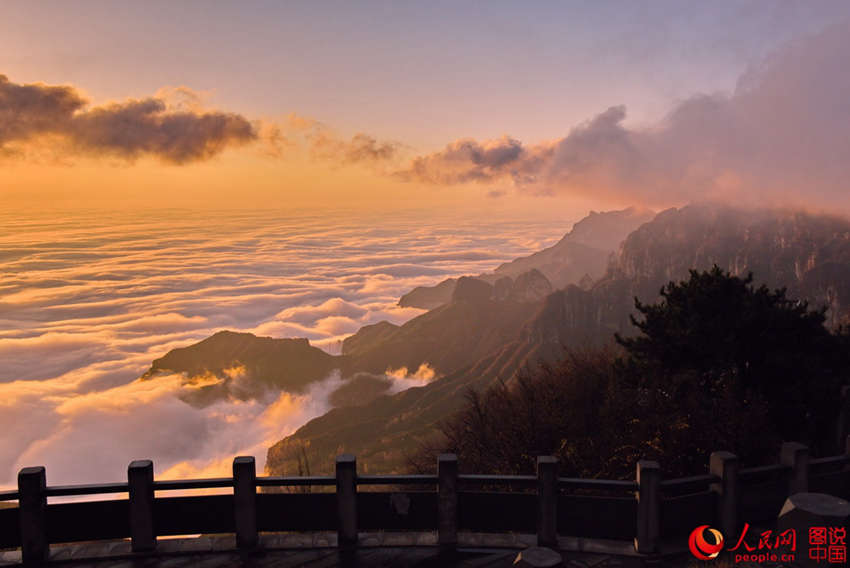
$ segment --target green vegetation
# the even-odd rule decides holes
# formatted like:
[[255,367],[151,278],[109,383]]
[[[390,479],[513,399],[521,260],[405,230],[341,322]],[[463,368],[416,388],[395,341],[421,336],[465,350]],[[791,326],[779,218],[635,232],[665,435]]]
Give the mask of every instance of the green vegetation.
[[787,298],[785,291],[752,286],[752,275],[742,279],[716,268],[705,272],[691,271],[689,280],[663,286],[659,303],[645,305],[635,298],[638,317],[631,319],[639,334],[626,338],[616,335],[617,348],[569,354],[556,365],[543,365],[480,393],[469,391],[466,406],[441,426],[441,438],[425,446],[410,462],[415,470],[433,469],[435,453],[448,450],[458,453],[463,470],[527,474],[533,470],[535,455],[552,454],[560,458],[564,475],[627,478],[633,476],[635,462],[642,458],[660,460],[667,476],[704,472],[710,451],[725,449],[736,453],[748,464],[775,462],[780,440],[808,442],[815,453],[832,452],[838,389],[850,366],[848,335],[842,330],[832,333],[824,327],[824,312]]

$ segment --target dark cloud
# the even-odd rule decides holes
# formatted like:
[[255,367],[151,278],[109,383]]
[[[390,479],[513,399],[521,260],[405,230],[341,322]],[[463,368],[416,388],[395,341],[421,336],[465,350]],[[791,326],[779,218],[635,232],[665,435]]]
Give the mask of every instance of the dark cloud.
[[228,147],[255,141],[259,137],[256,127],[242,115],[213,111],[187,110],[182,107],[170,108],[166,100],[158,96],[90,107],[87,100],[72,87],[37,84],[22,85],[11,82],[6,76],[0,75],[0,150],[8,150],[7,146],[35,141],[52,136],[82,154],[115,156],[125,159],[133,159],[147,155],[177,164],[208,159]]
[[0,75],[0,145],[12,141],[23,140],[56,130],[58,125],[67,124],[75,112],[84,107],[86,102],[73,88],[64,86],[49,86],[40,84],[22,85],[11,83],[5,75]]
[[463,139],[450,143],[444,150],[430,155],[414,158],[409,171],[400,173],[403,178],[419,180],[434,183],[447,184],[473,182],[489,182],[508,174],[515,174],[518,168],[523,168],[529,156],[519,140],[505,136],[500,139],[482,142],[471,139]]
[[414,159],[408,168],[399,174],[402,178],[440,184],[454,184],[472,182],[510,184],[524,191],[540,193],[563,192],[592,196],[628,198],[658,204],[708,198],[732,198],[798,204],[804,201],[830,207],[838,199],[846,207],[847,180],[850,176],[850,50],[850,25],[846,22],[831,27],[817,35],[793,42],[757,65],[750,67],[741,77],[732,94],[697,95],[676,105],[664,120],[650,127],[629,128],[624,125],[626,107],[612,107],[570,131],[564,138],[536,145],[524,145],[509,137],[491,141],[462,140],[449,144],[444,150]]

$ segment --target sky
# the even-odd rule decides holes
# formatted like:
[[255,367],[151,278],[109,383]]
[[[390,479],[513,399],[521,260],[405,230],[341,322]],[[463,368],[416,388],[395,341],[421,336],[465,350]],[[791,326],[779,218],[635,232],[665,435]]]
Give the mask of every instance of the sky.
[[[670,124],[679,110],[703,96],[738,113],[742,83],[787,49],[807,50],[821,77],[792,77],[843,98],[847,72],[833,68],[844,59],[818,64],[829,53],[798,43],[829,44],[819,34],[843,35],[850,7],[843,1],[617,2],[435,2],[5,2],[0,5],[0,71],[11,85],[69,86],[78,102],[53,121],[1,139],[0,198],[14,206],[151,205],[164,201],[195,206],[253,207],[340,203],[373,207],[423,205],[534,211],[557,205],[578,211],[593,201],[620,207],[636,200],[663,206],[746,186],[778,185],[776,179],[764,180],[764,170],[800,151],[794,147],[765,150],[756,139],[744,152],[747,164],[767,162],[750,172],[728,156],[712,157],[711,164],[694,164],[721,145],[787,117],[764,117],[753,125],[736,116],[730,119],[747,133],[714,132],[705,140],[694,123]],[[605,125],[625,131],[636,160],[650,164],[639,171],[616,149],[573,143],[566,156],[542,155],[613,108]],[[481,166],[480,148],[456,144],[468,140],[503,154],[506,140],[542,166],[512,159],[497,171],[469,172],[462,160]],[[182,128],[204,138],[191,153],[179,157],[144,139]],[[171,124],[164,115],[181,112],[239,119],[224,129],[203,131],[197,123]],[[775,90],[793,90],[794,85],[751,86],[759,107],[777,103]],[[801,92],[781,112],[804,114],[812,93]],[[656,163],[671,146],[685,149],[668,171]],[[23,119],[20,107],[0,121],[0,133],[16,130],[7,121]],[[758,190],[768,196],[798,192],[797,186]],[[139,108],[129,117],[128,104],[155,100],[163,106]],[[785,76],[793,61],[772,61],[777,76]],[[129,125],[140,130],[131,141],[115,135]],[[713,123],[713,109],[685,109]],[[640,175],[644,187],[638,192],[626,187]],[[817,205],[822,206],[836,191],[829,185]],[[591,152],[599,163],[583,168]],[[709,170],[686,176],[684,168]],[[836,141],[815,131],[827,146]],[[799,170],[812,163],[789,164]]]

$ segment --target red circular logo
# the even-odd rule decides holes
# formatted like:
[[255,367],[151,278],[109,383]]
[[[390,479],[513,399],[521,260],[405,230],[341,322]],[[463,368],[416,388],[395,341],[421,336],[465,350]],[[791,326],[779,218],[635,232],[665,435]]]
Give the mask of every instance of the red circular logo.
[[[709,525],[702,525],[693,530],[689,537],[689,547],[691,552],[697,559],[704,560],[710,560],[718,556],[723,547],[723,537],[720,531],[709,527]],[[708,542],[705,537],[706,530],[713,536],[714,544]]]

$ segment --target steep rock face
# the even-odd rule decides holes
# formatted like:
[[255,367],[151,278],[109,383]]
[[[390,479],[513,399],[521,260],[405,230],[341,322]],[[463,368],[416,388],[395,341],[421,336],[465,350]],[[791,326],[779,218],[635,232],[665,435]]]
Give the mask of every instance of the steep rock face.
[[367,404],[379,396],[386,394],[392,389],[392,383],[391,379],[384,375],[378,375],[367,373],[356,373],[330,395],[329,401],[333,407],[354,406]]
[[569,287],[555,292],[548,296],[534,318],[524,330],[524,338],[531,343],[545,343],[571,345],[580,345],[591,341],[595,342],[599,326],[598,315],[591,293],[574,286]]
[[577,284],[578,287],[584,290],[590,290],[594,283],[594,281],[590,274],[585,274],[579,281]]
[[451,300],[457,281],[455,278],[450,278],[434,286],[420,286],[415,288],[401,297],[397,305],[403,307],[412,307],[429,310],[438,307],[447,303]]
[[599,212],[591,211],[588,216],[576,223],[569,234],[569,241],[582,244],[601,250],[617,251],[619,246],[630,233],[645,223],[652,221],[655,216],[655,212],[649,209],[640,207],[629,207],[629,208],[617,211]]
[[514,283],[512,278],[506,276],[498,279],[493,283],[494,291],[493,298],[498,301],[507,300],[512,292]]
[[574,225],[572,229],[555,245],[526,257],[519,258],[500,266],[495,270],[496,274],[515,276],[533,269],[538,270],[544,274],[555,289],[579,282],[584,275],[589,274],[595,279],[604,275],[612,255],[629,233],[644,223],[649,222],[655,216],[651,210],[632,207],[624,210],[598,213],[594,211]]
[[533,270],[540,272],[550,281],[556,289],[576,282],[586,273],[595,274],[597,278],[604,274],[610,256],[613,252],[562,239],[558,244],[528,257],[518,259],[500,266],[496,269],[495,274],[515,277]]
[[[476,294],[470,299],[460,299],[425,313],[407,322],[382,342],[367,350],[353,354],[347,360],[347,368],[374,373],[383,373],[389,368],[397,369],[403,367],[413,371],[425,362],[441,375],[451,373],[476,361],[516,339],[522,328],[536,310],[536,305],[509,301],[495,301]],[[491,286],[481,282],[491,291]]]
[[336,408],[309,422],[292,435],[274,444],[267,452],[266,472],[271,475],[297,475],[299,458],[306,456],[313,474],[332,474],[334,466],[334,457],[343,451],[353,453],[358,457],[358,469],[364,473],[391,473],[404,471],[406,457],[424,441],[435,433],[440,421],[463,406],[467,389],[484,389],[501,379],[506,380],[526,361],[535,359],[534,347],[520,342],[512,342],[469,367],[457,371],[422,387],[412,388],[391,396],[379,396],[364,406]]
[[751,271],[758,284],[765,284],[772,288],[787,287],[789,296],[806,300],[814,306],[828,306],[829,325],[836,325],[846,317],[848,307],[846,300],[850,291],[850,223],[842,218],[796,212],[763,210],[749,211],[714,205],[693,205],[660,213],[654,221],[641,227],[626,239],[617,263],[607,279],[627,279],[634,292],[642,292],[645,297],[667,281],[685,278],[689,268],[707,269],[715,264],[733,274],[744,276]]
[[646,303],[658,300],[660,288],[668,282],[687,279],[689,269],[707,270],[715,265],[742,277],[752,271],[756,285],[765,284],[772,288],[787,287],[789,297],[805,300],[813,307],[827,306],[827,325],[834,327],[848,320],[848,307],[846,298],[850,297],[850,222],[837,218],[779,211],[748,211],[713,205],[693,205],[660,213],[655,219],[636,230],[624,241],[619,256],[606,275],[587,290],[569,287],[548,297],[538,317],[528,324],[524,332],[528,340],[560,345],[573,345],[585,342],[597,343],[609,340],[613,333],[629,334],[635,331],[628,318],[634,311],[634,297]]
[[355,334],[350,336],[343,340],[342,351],[342,355],[356,355],[367,351],[379,345],[393,335],[400,327],[386,321],[382,321],[375,324],[362,327]]
[[491,299],[493,295],[493,286],[482,280],[470,277],[461,277],[457,282],[451,298],[452,303],[461,301],[472,302],[487,300]]
[[533,269],[517,276],[511,288],[508,298],[514,301],[521,302],[534,302],[542,300],[551,293],[553,289],[551,283],[539,270]]

